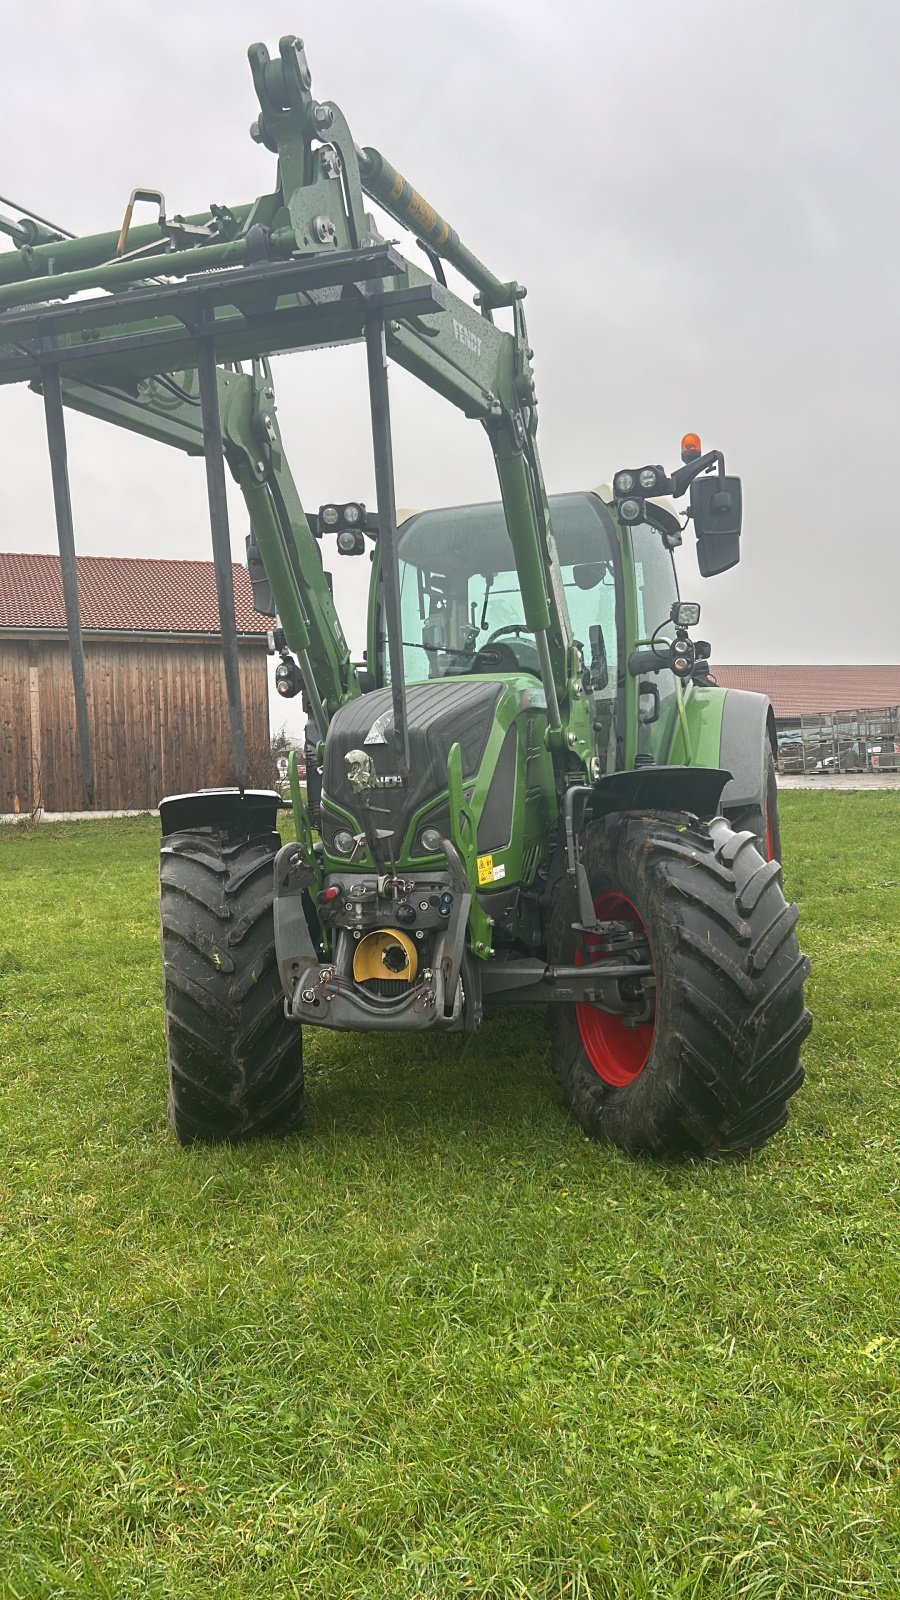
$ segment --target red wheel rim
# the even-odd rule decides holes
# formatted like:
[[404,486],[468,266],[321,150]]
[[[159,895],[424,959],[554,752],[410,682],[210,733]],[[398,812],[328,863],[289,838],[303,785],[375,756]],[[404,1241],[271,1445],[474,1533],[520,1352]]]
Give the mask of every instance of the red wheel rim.
[[766,829],[765,834],[766,856],[767,861],[775,860],[774,835],[771,806],[767,800],[765,814]]
[[[620,1016],[602,1011],[590,1004],[580,1003],[575,1008],[580,1038],[590,1064],[602,1081],[613,1087],[626,1087],[640,1075],[649,1057],[655,1030],[655,1022],[642,1023],[628,1028]],[[615,891],[606,891],[594,897],[594,910],[599,919],[623,921],[645,934],[643,922],[635,907],[626,897]],[[618,958],[595,949],[599,941],[596,935],[584,934],[582,948],[577,948],[574,955],[574,965]]]

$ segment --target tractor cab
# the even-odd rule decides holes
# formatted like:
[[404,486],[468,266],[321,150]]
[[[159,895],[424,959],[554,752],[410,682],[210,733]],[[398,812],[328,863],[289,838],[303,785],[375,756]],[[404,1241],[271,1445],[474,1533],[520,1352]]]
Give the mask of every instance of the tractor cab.
[[[675,680],[662,655],[652,665],[652,688],[626,702],[626,636],[655,639],[663,651],[677,635],[671,616],[679,596],[669,530],[660,531],[668,513],[623,527],[602,490],[551,495],[549,505],[560,576],[559,597],[581,660],[581,684],[592,705],[595,732],[606,732],[600,755],[604,770],[622,751],[628,717],[634,723],[629,740],[639,752],[652,748],[657,712],[674,699]],[[541,681],[540,659],[534,634],[527,625],[513,546],[501,502],[416,512],[399,526],[397,544],[403,669],[407,686],[447,678],[458,679],[460,696],[469,677],[503,678],[524,673]],[[391,684],[380,566],[376,555],[371,594],[368,661],[374,664],[373,683],[380,688]]]
[[[488,503],[421,512],[410,517],[397,533],[404,672],[407,684],[443,677],[494,676],[525,672],[540,679],[540,663],[534,634],[527,624],[515,558],[502,503]],[[573,493],[550,497],[550,506],[566,609],[586,667],[599,674],[601,664],[593,659],[595,647],[603,647],[614,672],[617,658],[617,580],[618,554],[615,519],[596,494]],[[381,609],[376,602],[374,651],[378,684],[390,683],[390,671],[381,624]]]

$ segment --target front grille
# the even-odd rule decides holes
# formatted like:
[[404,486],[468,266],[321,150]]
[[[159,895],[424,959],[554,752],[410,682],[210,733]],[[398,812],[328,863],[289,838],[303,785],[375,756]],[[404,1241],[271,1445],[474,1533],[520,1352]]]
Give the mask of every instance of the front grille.
[[545,852],[545,845],[540,841],[528,847],[523,856],[521,874],[521,880],[523,884],[530,885],[533,881],[540,866]]

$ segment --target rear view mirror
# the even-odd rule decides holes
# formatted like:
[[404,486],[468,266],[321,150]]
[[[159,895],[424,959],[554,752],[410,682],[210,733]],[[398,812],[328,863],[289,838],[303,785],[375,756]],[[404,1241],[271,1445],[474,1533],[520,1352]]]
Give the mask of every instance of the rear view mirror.
[[639,686],[638,698],[639,716],[639,723],[643,726],[649,726],[659,719],[661,702],[658,687],[648,682],[642,682]]
[[607,570],[606,563],[595,563],[573,565],[572,574],[573,581],[580,590],[587,591],[596,587],[602,582]]
[[714,474],[697,478],[691,483],[690,500],[692,517],[697,540],[697,555],[700,572],[705,578],[728,570],[739,562],[742,515],[741,481],[739,477]]

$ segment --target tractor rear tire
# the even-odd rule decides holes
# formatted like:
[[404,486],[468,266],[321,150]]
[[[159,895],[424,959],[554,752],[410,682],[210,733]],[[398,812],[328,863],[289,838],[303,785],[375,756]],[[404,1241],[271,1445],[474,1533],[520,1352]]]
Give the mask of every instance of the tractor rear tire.
[[161,846],[160,903],[169,1075],[168,1120],[180,1143],[241,1141],[254,1136],[280,1136],[295,1130],[302,1119],[304,1091],[301,1028],[284,1017],[284,997],[275,959],[273,908],[273,861],[280,842],[274,831],[251,836],[211,828],[166,835]]
[[758,849],[765,859],[780,861],[782,849],[778,805],[777,774],[776,760],[771,745],[767,739],[764,775],[763,803],[734,810],[727,813],[729,824],[736,833],[747,829],[755,835]]
[[[779,863],[764,862],[750,833],[735,834],[721,817],[707,826],[686,815],[624,813],[588,826],[583,855],[598,916],[622,918],[645,930],[657,983],[653,1021],[633,1028],[591,1005],[548,1006],[552,1060],[566,1103],[587,1135],[612,1142],[627,1151],[675,1157],[747,1152],[763,1145],[787,1120],[787,1102],[804,1079],[798,1051],[812,1024],[802,998],[809,962],[799,951],[794,930],[799,911],[783,899]],[[578,918],[575,891],[565,878],[558,893],[550,925],[550,961],[578,964],[592,958],[590,938],[573,931]]]

